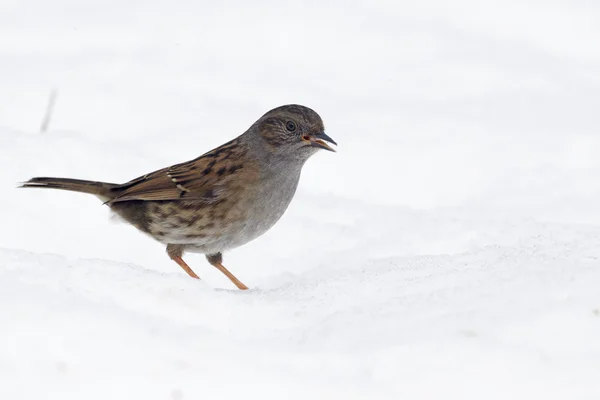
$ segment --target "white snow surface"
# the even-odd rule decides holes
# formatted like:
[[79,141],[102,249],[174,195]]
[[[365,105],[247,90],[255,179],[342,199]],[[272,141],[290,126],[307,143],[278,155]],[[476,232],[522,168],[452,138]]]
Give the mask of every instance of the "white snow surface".
[[[0,2],[0,399],[443,399],[600,399],[600,3],[593,1],[320,1],[286,2],[265,0],[212,2],[33,0]],[[296,197],[282,221],[260,239],[225,255],[225,264],[252,290],[240,292],[198,254],[185,258],[203,280],[193,281],[165,255],[163,247],[126,224],[115,222],[95,197],[72,193],[16,189],[17,183],[33,176],[60,176],[120,182],[196,156],[238,135],[267,110],[284,103],[302,103],[321,113],[329,133],[339,144],[338,153],[320,153],[307,162]],[[51,88],[60,90],[49,132],[37,132]]]

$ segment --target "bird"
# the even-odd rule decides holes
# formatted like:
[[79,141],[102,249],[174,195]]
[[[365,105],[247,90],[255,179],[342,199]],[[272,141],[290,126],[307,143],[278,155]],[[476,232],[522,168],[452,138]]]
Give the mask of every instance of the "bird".
[[321,150],[336,151],[330,146],[338,144],[325,133],[323,121],[317,112],[303,105],[287,104],[268,111],[238,137],[194,159],[149,173],[122,184],[68,178],[36,177],[21,183],[21,188],[43,188],[58,189],[95,195],[117,215],[136,228],[166,246],[166,252],[191,278],[201,279],[182,258],[185,252],[204,254],[208,262],[219,270],[240,290],[248,290],[246,286],[223,265],[223,253],[252,241],[271,229],[287,209],[296,192],[303,166],[310,157]]

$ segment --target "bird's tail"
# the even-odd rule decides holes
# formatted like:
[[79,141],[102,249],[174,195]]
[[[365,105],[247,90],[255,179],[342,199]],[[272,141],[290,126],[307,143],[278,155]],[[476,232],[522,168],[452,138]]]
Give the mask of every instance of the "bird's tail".
[[108,201],[115,197],[116,194],[114,190],[119,185],[110,183],[66,178],[36,177],[22,183],[19,187],[24,188],[48,188],[65,190],[91,194],[95,195],[104,201]]

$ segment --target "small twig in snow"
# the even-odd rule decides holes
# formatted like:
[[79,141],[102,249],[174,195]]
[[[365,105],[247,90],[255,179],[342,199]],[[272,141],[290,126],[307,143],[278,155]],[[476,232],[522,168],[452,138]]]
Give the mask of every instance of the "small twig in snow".
[[51,119],[58,92],[57,89],[52,89],[49,98],[45,114],[43,119],[42,122],[40,130],[42,132],[46,132],[48,129]]

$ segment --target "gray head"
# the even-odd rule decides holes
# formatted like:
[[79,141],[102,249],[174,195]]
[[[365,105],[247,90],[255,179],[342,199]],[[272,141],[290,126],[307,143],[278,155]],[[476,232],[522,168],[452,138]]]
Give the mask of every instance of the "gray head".
[[289,159],[304,161],[320,149],[336,151],[326,143],[337,144],[334,140],[324,133],[323,121],[317,113],[310,108],[299,105],[284,105],[271,110],[265,114],[250,128],[249,133],[259,138],[262,145],[270,154]]

